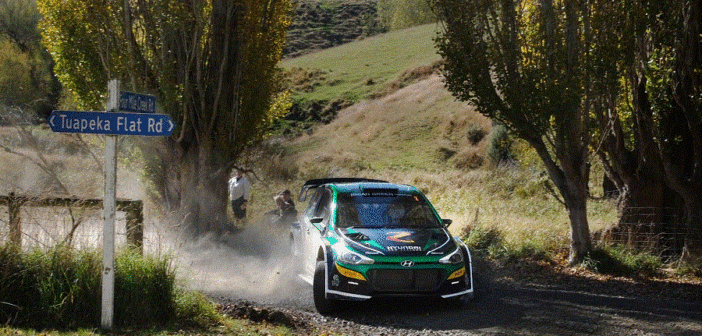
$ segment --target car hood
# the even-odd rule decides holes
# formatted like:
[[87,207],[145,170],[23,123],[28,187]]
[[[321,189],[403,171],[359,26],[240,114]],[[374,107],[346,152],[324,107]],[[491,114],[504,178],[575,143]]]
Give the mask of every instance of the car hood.
[[439,228],[425,228],[421,229],[405,228],[350,228],[340,230],[340,232],[349,246],[359,251],[369,255],[429,255],[433,254],[437,255],[441,255],[453,250],[455,246],[450,235],[445,229]]

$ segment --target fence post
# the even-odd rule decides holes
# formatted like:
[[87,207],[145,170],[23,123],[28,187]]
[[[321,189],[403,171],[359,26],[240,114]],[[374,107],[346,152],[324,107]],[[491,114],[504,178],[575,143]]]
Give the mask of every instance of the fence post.
[[130,201],[128,205],[125,207],[126,217],[126,224],[127,242],[129,246],[136,249],[141,253],[143,253],[143,236],[144,232],[143,219],[143,203],[140,199],[136,201]]
[[20,208],[22,203],[21,198],[16,196],[14,192],[10,192],[8,200],[9,219],[10,229],[10,240],[12,244],[15,248],[20,249],[22,241],[21,232],[21,227]]

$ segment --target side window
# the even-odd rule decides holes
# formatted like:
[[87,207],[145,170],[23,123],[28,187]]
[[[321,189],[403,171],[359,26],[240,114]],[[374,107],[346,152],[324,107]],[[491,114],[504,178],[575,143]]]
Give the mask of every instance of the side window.
[[319,201],[313,213],[313,217],[320,217],[324,218],[323,222],[327,222],[329,217],[331,208],[332,194],[330,190],[324,189],[321,194]]
[[323,189],[316,189],[308,204],[308,206],[305,212],[306,213],[308,217],[314,217],[314,213],[316,208],[318,204],[319,199],[323,193]]

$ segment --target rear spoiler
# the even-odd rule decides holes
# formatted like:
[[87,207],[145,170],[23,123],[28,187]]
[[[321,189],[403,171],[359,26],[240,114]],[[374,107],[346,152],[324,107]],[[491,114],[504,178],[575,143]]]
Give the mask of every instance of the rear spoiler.
[[376,179],[362,178],[325,178],[321,179],[314,179],[306,181],[302,187],[298,199],[300,202],[305,201],[307,195],[307,191],[328,183],[348,183],[367,182],[384,183],[388,183],[388,181],[380,180]]

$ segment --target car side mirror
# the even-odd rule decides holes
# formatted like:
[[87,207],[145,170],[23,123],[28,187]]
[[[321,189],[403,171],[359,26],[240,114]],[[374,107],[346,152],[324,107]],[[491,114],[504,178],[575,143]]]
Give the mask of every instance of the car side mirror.
[[445,227],[451,226],[449,225],[452,224],[452,220],[450,219],[442,219],[442,222]]

